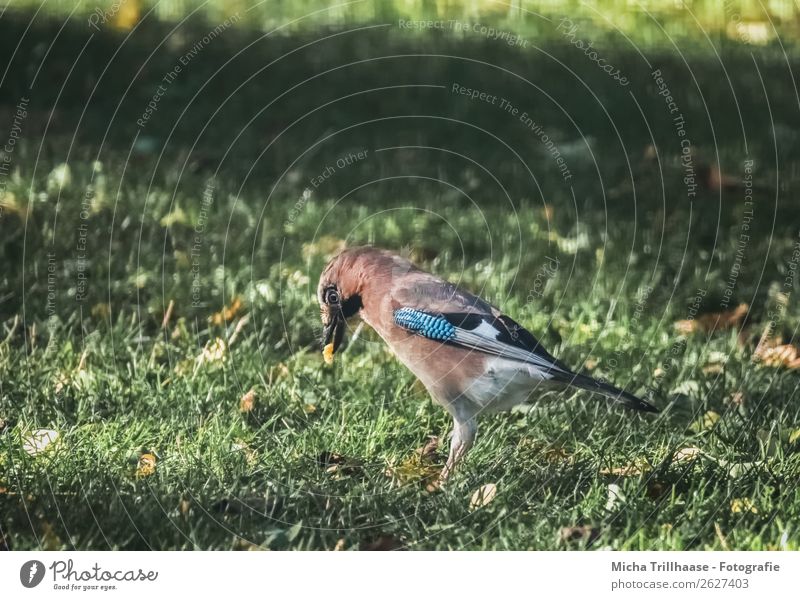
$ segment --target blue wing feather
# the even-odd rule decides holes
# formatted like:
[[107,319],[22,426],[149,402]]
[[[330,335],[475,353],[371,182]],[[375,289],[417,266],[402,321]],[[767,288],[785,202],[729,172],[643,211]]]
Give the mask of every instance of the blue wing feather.
[[496,317],[490,314],[467,313],[432,314],[416,309],[404,307],[394,311],[394,320],[397,325],[407,330],[430,339],[450,343],[494,355],[535,365],[544,369],[565,373],[572,373],[569,369],[545,351],[533,335],[506,316]]

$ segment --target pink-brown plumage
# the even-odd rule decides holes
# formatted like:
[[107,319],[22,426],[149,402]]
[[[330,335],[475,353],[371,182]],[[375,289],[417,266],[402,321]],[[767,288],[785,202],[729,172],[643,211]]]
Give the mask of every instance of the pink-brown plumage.
[[[534,337],[487,302],[456,286],[418,268],[408,260],[394,253],[370,247],[347,249],[332,260],[321,274],[318,292],[326,341],[333,341],[335,350],[342,337],[345,319],[357,315],[375,330],[401,362],[418,377],[434,399],[454,417],[454,428],[450,455],[441,477],[446,478],[474,442],[477,429],[476,417],[481,413],[507,409],[527,399],[535,390],[573,385],[601,393],[640,410],[655,411],[653,407],[628,393],[585,376],[575,374],[540,347]],[[456,337],[443,341],[426,337],[425,332],[397,325],[396,312],[400,309],[410,309],[435,319],[447,330],[454,330]]]

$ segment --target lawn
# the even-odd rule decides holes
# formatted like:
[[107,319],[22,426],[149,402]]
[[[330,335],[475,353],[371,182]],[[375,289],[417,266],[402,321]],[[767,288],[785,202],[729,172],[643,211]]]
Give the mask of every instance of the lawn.
[[[261,38],[257,32],[232,27],[208,44],[157,96],[159,85],[214,23],[145,23],[123,44],[124,33],[104,30],[87,43],[85,22],[42,21],[26,34],[27,20],[3,17],[0,50],[14,57],[3,80],[2,123],[19,123],[20,136],[3,177],[0,238],[0,538],[12,549],[799,549],[800,407],[797,352],[799,235],[797,102],[789,74],[798,61],[771,46],[759,52],[715,39],[715,49],[631,48],[615,37],[606,54],[633,82],[628,90],[557,36],[527,52],[488,40],[346,28]],[[368,243],[404,252],[425,268],[487,298],[525,326],[565,363],[647,398],[663,412],[642,417],[582,391],[543,395],[519,410],[483,418],[475,448],[451,482],[439,491],[428,486],[446,456],[450,420],[367,327],[350,331],[351,343],[331,367],[322,362],[316,283],[324,264],[343,246]],[[658,67],[687,122],[680,136],[652,72]],[[454,83],[506,99],[519,113],[455,92]],[[691,138],[691,178],[682,157],[681,137]],[[555,140],[571,177],[558,164],[543,135]]]

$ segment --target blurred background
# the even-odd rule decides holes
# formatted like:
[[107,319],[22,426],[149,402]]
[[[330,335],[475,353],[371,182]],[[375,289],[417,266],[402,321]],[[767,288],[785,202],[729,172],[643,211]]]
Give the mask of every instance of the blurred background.
[[[352,2],[334,6],[311,2],[31,2],[16,0],[5,5],[0,22],[3,69],[0,121],[16,143],[5,151],[2,253],[7,264],[0,316],[17,314],[25,290],[28,310],[45,318],[46,248],[64,251],[52,276],[60,290],[74,297],[79,230],[89,231],[82,270],[88,279],[109,284],[87,286],[87,307],[116,299],[163,310],[164,297],[190,300],[193,281],[203,278],[203,306],[218,301],[223,289],[212,275],[223,256],[264,276],[277,255],[309,243],[305,220],[319,224],[318,203],[334,201],[336,207],[316,233],[393,245],[461,247],[469,259],[488,255],[493,239],[495,256],[515,256],[534,271],[542,261],[519,244],[524,237],[551,247],[561,235],[588,249],[607,243],[632,250],[618,255],[625,261],[653,254],[647,277],[664,281],[670,298],[674,277],[698,280],[681,284],[691,298],[696,287],[709,287],[720,297],[735,257],[746,176],[758,192],[755,227],[763,241],[792,224],[797,171],[799,101],[794,75],[798,16],[793,2],[540,2]],[[748,278],[781,262],[754,260],[752,246],[735,295],[756,293]],[[411,227],[391,225],[407,207],[432,207],[455,227],[430,214]],[[350,152],[369,154],[314,184],[314,178]],[[480,210],[502,207],[509,221],[480,228]],[[390,212],[379,227],[361,208],[377,204]],[[202,212],[205,243],[192,255],[194,229]],[[605,229],[621,222],[662,225],[658,227],[625,227],[609,240]],[[697,243],[696,266],[686,270],[684,242]],[[584,211],[600,216],[601,228],[581,226]],[[453,85],[483,93],[494,102],[453,92]],[[164,271],[163,290],[144,282],[156,271]],[[85,200],[91,205],[83,220],[78,206]],[[469,223],[459,236],[459,218]]]

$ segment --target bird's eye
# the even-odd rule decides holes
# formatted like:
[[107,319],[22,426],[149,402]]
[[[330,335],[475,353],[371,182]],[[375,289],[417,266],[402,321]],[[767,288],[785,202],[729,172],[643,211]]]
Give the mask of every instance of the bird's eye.
[[326,304],[331,305],[335,305],[339,304],[340,300],[340,296],[337,290],[333,289],[328,289],[325,294],[325,300]]

